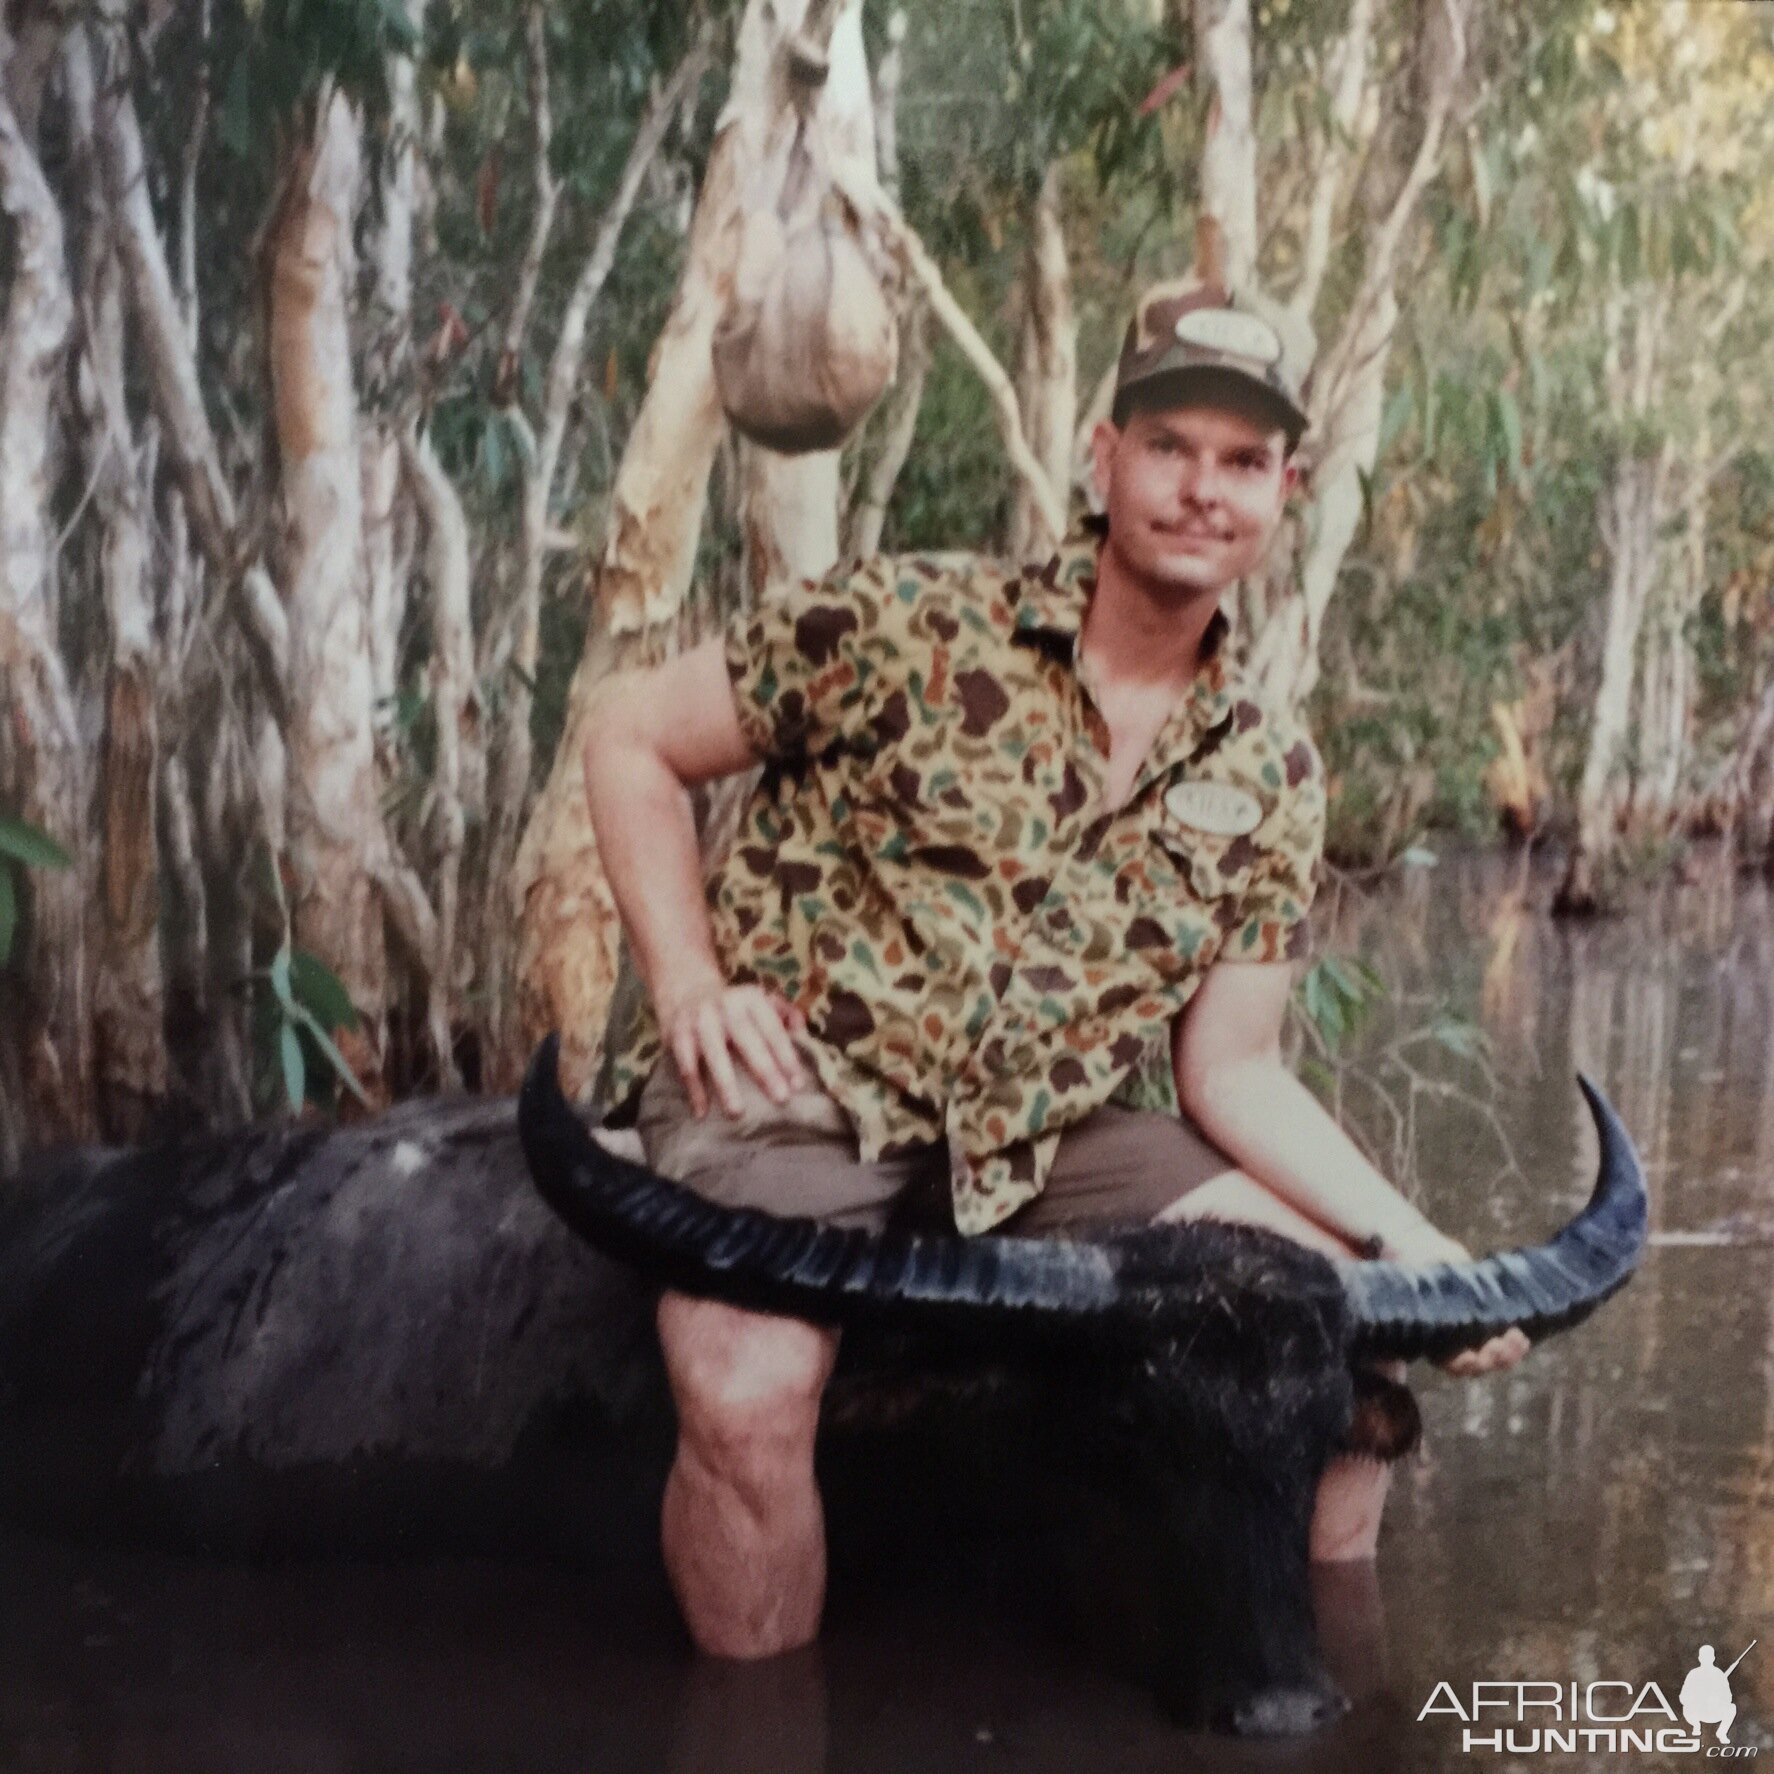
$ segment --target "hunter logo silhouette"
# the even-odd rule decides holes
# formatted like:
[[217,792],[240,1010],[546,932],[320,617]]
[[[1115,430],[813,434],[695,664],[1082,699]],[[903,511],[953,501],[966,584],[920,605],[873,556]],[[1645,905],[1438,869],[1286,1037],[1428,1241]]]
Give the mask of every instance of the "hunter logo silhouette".
[[1692,1730],[1699,1737],[1703,1725],[1717,1725],[1717,1742],[1729,1743],[1729,1731],[1737,1710],[1732,1699],[1729,1676],[1758,1641],[1754,1639],[1728,1668],[1720,1670],[1715,1666],[1713,1646],[1703,1644],[1699,1649],[1699,1662],[1684,1679],[1679,1698],[1681,1710]]

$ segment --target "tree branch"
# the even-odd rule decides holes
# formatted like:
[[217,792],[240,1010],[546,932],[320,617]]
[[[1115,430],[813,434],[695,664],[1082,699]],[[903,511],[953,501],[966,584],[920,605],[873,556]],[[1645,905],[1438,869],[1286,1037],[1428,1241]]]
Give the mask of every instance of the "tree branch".
[[645,175],[679,109],[697,89],[710,61],[711,45],[707,31],[700,33],[665,83],[649,101],[638,126],[615,191],[601,216],[594,241],[567,303],[549,369],[542,428],[538,443],[538,469],[546,498],[551,491],[581,355],[589,314],[611,272],[618,243]]
[[1013,468],[1029,489],[1029,495],[1054,535],[1064,535],[1066,527],[1065,504],[1032,451],[1024,433],[1014,387],[982,336],[948,289],[940,271],[920,239],[896,208],[873,194],[854,193],[840,182],[838,187],[861,215],[872,216],[887,250],[923,292],[931,310],[985,384]]
[[1327,72],[1331,92],[1329,132],[1325,150],[1315,173],[1311,204],[1306,225],[1301,276],[1289,303],[1300,320],[1310,323],[1329,263],[1332,223],[1346,180],[1365,86],[1373,31],[1375,0],[1351,0],[1347,27],[1331,56]]
[[495,376],[494,401],[503,406],[512,399],[525,338],[560,193],[560,184],[551,170],[552,120],[545,35],[547,8],[534,3],[526,10],[525,25],[527,87],[532,122],[534,203],[531,228]]
[[1423,191],[1437,172],[1446,127],[1465,60],[1467,0],[1429,0],[1425,21],[1430,92],[1417,151],[1395,198],[1368,243],[1361,283],[1337,341],[1315,376],[1314,421],[1321,424],[1335,410],[1344,390],[1360,367],[1356,355],[1365,348],[1363,342],[1373,311],[1395,287],[1399,249]]

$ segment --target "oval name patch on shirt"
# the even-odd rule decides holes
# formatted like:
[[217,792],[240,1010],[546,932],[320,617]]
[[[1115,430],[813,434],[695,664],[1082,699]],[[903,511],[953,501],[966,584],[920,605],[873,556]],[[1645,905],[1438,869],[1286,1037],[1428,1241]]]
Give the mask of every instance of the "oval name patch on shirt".
[[1261,803],[1252,795],[1232,785],[1205,781],[1186,781],[1175,784],[1165,793],[1164,804],[1168,812],[1181,823],[1213,835],[1238,836],[1254,830],[1264,817]]

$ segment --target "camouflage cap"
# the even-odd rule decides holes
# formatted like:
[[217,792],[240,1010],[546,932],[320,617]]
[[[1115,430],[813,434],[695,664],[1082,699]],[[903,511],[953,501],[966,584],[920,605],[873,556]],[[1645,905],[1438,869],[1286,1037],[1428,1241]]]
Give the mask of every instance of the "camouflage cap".
[[1163,377],[1177,377],[1180,390],[1195,382],[1203,393],[1228,382],[1257,390],[1273,406],[1292,446],[1309,425],[1303,397],[1315,346],[1309,328],[1283,308],[1249,291],[1232,290],[1217,282],[1192,276],[1156,285],[1144,292],[1128,328],[1117,367],[1115,403],[1119,411],[1125,391]]

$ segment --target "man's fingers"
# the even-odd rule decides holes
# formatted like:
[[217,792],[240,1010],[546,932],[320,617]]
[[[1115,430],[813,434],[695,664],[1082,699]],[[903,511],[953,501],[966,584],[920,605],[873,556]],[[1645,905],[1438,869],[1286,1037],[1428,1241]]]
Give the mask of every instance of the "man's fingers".
[[795,1019],[801,1016],[797,1006],[775,994],[766,993],[761,996],[762,1010],[759,1017],[759,1024],[791,1088],[803,1088],[808,1082],[806,1069],[797,1051],[790,1031],[797,1026]]
[[1439,1364],[1444,1371],[1455,1377],[1475,1377],[1491,1372],[1505,1370],[1517,1364],[1531,1348],[1531,1341],[1519,1328],[1514,1327],[1473,1350],[1463,1351]]
[[738,1118],[742,1111],[736,1076],[728,1050],[726,1029],[718,1005],[712,1001],[702,1006],[697,1017],[697,1030],[701,1037],[703,1059],[709,1070],[716,1091],[729,1117]]
[[776,1103],[786,1101],[790,1089],[787,1079],[768,1038],[765,1025],[774,1021],[761,1007],[748,1006],[741,1000],[728,1006],[727,1027],[730,1038],[759,1084]]
[[703,1083],[694,1026],[686,1022],[678,1024],[672,1032],[671,1051],[695,1116],[700,1119],[706,1114],[707,1096]]

